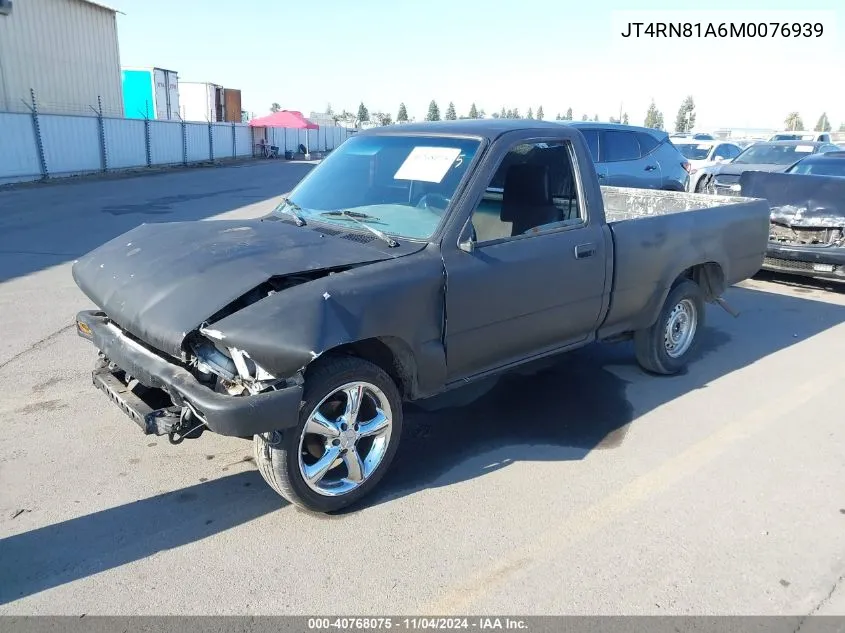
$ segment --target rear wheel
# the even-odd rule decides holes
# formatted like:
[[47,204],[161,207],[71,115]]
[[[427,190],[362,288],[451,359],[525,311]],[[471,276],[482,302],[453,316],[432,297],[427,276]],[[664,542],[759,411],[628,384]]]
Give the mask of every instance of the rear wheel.
[[325,359],[306,376],[304,399],[298,426],[284,431],[254,436],[255,458],[262,476],[273,489],[290,502],[313,511],[326,512],[337,510],[354,503],[369,493],[384,475],[396,452],[402,429],[401,397],[395,383],[381,368],[365,360],[353,357]]
[[651,327],[635,332],[634,339],[636,357],[642,368],[653,373],[669,375],[678,373],[685,367],[697,344],[704,326],[705,308],[703,291],[695,282],[686,279],[676,284],[669,293],[657,321]]

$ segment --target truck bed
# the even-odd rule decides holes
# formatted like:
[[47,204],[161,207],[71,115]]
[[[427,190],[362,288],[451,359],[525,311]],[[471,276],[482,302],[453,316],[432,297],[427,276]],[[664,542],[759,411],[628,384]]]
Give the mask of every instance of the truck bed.
[[715,264],[708,267],[715,290],[718,294],[726,287],[757,273],[768,242],[769,208],[767,201],[748,198],[611,187],[602,187],[605,214],[613,244],[613,264],[611,306],[599,332],[599,337],[607,337],[649,326],[656,316],[674,279],[691,266],[702,263]]

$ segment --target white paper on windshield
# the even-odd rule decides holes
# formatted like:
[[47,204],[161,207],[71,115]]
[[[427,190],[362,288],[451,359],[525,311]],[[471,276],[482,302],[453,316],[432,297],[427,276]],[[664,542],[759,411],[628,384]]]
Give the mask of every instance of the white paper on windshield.
[[697,145],[696,149],[701,150],[706,150],[710,148],[710,145],[708,144],[701,144]]
[[412,180],[436,183],[440,183],[460,153],[460,148],[438,147],[415,147],[394,175],[394,179],[401,180]]
[[798,152],[812,152],[814,148],[812,145],[797,145],[795,151]]

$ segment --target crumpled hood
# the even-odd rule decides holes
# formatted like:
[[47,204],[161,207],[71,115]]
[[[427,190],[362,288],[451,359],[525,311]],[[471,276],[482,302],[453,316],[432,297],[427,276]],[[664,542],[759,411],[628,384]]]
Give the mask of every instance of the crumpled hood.
[[740,181],[742,195],[746,197],[767,199],[771,208],[771,221],[790,227],[817,228],[845,228],[845,179],[835,177],[795,174],[745,172]]
[[121,327],[159,350],[178,357],[185,335],[221,309],[272,277],[377,262],[408,254],[425,246],[406,242],[393,250],[380,240],[364,243],[322,234],[312,226],[298,227],[283,221],[208,220],[187,222],[144,224],[100,246],[75,262],[72,273],[77,284],[87,296]]
[[766,164],[744,164],[728,163],[726,164],[720,164],[715,168],[713,173],[717,176],[720,175],[731,175],[738,176],[748,171],[773,172],[781,172],[787,169],[790,165]]

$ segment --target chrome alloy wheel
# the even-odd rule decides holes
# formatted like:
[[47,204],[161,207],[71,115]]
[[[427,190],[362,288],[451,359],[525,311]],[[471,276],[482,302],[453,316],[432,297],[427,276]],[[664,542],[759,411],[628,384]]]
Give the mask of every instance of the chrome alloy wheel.
[[312,411],[304,427],[299,444],[299,468],[304,481],[313,491],[326,496],[338,496],[351,492],[364,483],[383,461],[390,441],[392,426],[392,411],[386,395],[376,386],[367,382],[351,382],[338,387],[323,399]]
[[664,333],[664,344],[667,355],[672,358],[679,358],[688,351],[695,337],[698,324],[698,314],[695,304],[689,299],[684,298],[671,310]]

